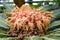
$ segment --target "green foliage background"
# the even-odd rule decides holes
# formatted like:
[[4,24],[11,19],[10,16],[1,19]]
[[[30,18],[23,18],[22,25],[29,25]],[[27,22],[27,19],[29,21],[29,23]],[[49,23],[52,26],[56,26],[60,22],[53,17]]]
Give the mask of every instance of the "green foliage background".
[[[50,10],[49,11],[52,11],[53,13],[52,13],[56,17],[55,19],[51,19],[51,22],[48,29],[48,34],[41,37],[40,36],[25,37],[24,40],[60,40],[60,7],[57,7],[56,5],[41,6],[44,8],[44,11]],[[7,9],[5,9],[5,11],[4,11],[5,13],[3,14],[3,16],[0,16],[0,40],[20,40],[19,38],[16,37],[8,37],[9,35],[7,34],[9,30],[9,27],[10,25],[5,22],[5,19],[7,18],[6,14],[5,14],[6,12],[8,12],[12,10],[12,8],[7,5],[4,6],[7,7]],[[38,3],[38,6],[34,6],[34,7],[39,7],[41,3],[40,4]],[[58,0],[56,1],[60,5],[60,1]],[[55,1],[55,0],[54,0]],[[32,5],[33,6],[33,5]],[[7,10],[7,11],[6,11]]]

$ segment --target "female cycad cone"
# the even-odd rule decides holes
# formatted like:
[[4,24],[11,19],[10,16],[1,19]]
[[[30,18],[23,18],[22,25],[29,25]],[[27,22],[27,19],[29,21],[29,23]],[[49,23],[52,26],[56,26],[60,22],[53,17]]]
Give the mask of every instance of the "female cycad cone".
[[34,8],[32,8],[28,5],[22,5],[22,7],[20,8],[15,9],[14,7],[14,10],[10,13],[12,13],[11,16],[12,17],[10,17],[6,20],[9,24],[10,22],[10,30],[9,35],[14,36],[21,38],[25,37],[26,36],[39,35],[45,34],[46,33],[48,29],[48,25],[50,24],[51,12],[41,12],[41,9],[40,11]]

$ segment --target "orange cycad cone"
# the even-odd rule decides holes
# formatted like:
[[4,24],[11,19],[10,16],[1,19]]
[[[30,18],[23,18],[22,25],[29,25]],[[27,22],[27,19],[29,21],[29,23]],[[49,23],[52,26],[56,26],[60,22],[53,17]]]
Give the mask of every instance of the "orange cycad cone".
[[51,12],[41,12],[41,9],[40,11],[34,8],[32,8],[28,5],[21,5],[23,6],[19,8],[17,7],[12,10],[12,12],[10,12],[11,16],[12,17],[7,18],[6,20],[9,24],[10,22],[10,30],[9,35],[12,36],[16,36],[20,38],[22,38],[26,36],[39,35],[41,35],[47,33],[48,27],[48,26],[50,23],[50,19],[52,16],[51,17]]

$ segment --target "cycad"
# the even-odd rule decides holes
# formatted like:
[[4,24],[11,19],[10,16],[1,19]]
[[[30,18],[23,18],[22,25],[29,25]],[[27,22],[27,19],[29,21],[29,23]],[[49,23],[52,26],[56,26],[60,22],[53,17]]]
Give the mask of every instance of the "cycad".
[[[59,11],[60,9],[56,9],[58,10],[54,10],[53,13],[53,14],[56,18],[51,20],[51,23],[48,28],[48,33],[46,35],[42,36],[41,37],[37,35],[38,36],[35,36],[25,37],[24,40],[60,40],[60,27],[59,29],[60,24],[60,20],[59,17],[60,19],[59,13],[60,15]],[[8,37],[11,35],[8,35],[9,30],[9,26],[11,26],[4,21],[6,16],[4,17],[0,17],[0,40],[21,40],[17,37]]]

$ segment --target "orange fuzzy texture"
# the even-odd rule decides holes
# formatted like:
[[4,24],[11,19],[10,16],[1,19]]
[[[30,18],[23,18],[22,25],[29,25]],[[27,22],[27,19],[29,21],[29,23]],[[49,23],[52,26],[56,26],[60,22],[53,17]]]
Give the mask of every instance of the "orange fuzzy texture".
[[10,17],[6,20],[9,24],[10,22],[10,30],[9,34],[12,36],[17,36],[21,38],[25,37],[26,36],[37,35],[41,35],[47,32],[48,28],[49,23],[50,25],[51,12],[42,12],[34,8],[32,8],[29,6],[24,5],[20,8],[15,9],[15,7],[12,12],[10,13],[12,13],[11,16],[12,17]]

